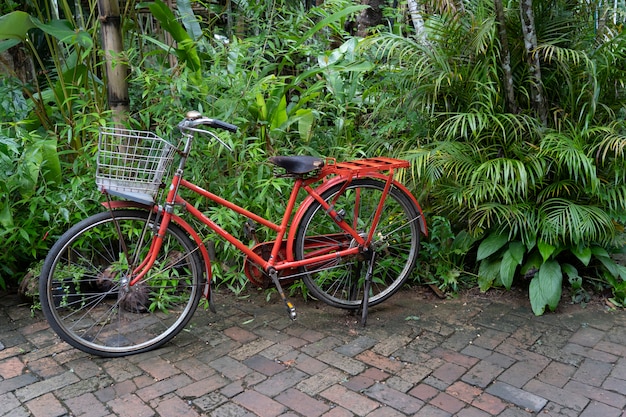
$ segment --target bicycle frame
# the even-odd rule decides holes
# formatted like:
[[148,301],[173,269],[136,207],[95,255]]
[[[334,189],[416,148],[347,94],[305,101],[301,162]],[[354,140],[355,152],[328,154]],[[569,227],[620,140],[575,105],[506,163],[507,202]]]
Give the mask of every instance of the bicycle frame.
[[[391,186],[405,188],[393,179],[396,169],[408,167],[408,162],[389,158],[379,158],[339,163],[330,159],[318,175],[307,178],[296,178],[290,194],[284,214],[279,224],[260,216],[182,178],[182,172],[180,168],[172,179],[164,208],[158,208],[162,213],[162,219],[158,233],[154,237],[149,254],[145,260],[135,268],[131,285],[135,284],[142,279],[152,266],[161,247],[161,238],[172,220],[181,225],[192,237],[199,246],[206,266],[208,284],[211,280],[210,260],[203,241],[195,230],[189,224],[173,213],[173,206],[181,206],[193,216],[239,250],[253,262],[267,272],[272,268],[277,271],[287,270],[322,262],[333,258],[354,255],[367,248],[371,242],[379,220],[384,202]],[[345,222],[332,206],[321,197],[325,190],[338,184],[348,185],[352,179],[362,176],[367,176],[385,181],[385,188],[380,200],[368,235],[364,237],[351,225]],[[319,254],[303,260],[295,260],[293,249],[296,230],[303,213],[315,201],[319,202],[336,224],[358,244],[326,254]],[[275,240],[269,242],[272,246],[271,253],[267,261],[244,243],[217,224],[179,194],[182,187],[208,200],[225,207],[276,232]],[[297,196],[302,189],[308,195],[299,205],[295,213]],[[278,255],[286,241],[286,259],[280,261]],[[426,229],[420,208],[421,231],[425,233]],[[311,185],[324,181],[314,189]],[[387,171],[384,175],[381,170]]]

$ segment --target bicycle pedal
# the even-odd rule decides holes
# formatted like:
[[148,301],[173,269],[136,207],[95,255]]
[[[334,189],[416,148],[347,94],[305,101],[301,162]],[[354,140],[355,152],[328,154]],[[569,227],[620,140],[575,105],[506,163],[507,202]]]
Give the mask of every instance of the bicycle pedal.
[[257,225],[253,220],[249,219],[244,223],[243,229],[244,235],[245,235],[247,239],[252,240],[257,241],[256,236]]

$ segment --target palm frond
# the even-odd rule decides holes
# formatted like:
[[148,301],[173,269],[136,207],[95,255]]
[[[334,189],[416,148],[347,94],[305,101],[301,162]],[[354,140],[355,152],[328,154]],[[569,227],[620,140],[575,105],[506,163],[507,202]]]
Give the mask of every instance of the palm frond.
[[595,206],[578,204],[568,200],[557,198],[546,200],[539,208],[540,224],[540,236],[542,240],[553,245],[564,244],[575,244],[579,242],[584,242],[604,244],[610,244],[615,237],[615,227],[612,219],[605,210]]
[[550,132],[545,135],[541,142],[539,155],[548,157],[554,162],[553,170],[555,173],[565,175],[572,178],[576,181],[580,181],[592,190],[599,186],[594,160],[587,155],[583,147],[584,143],[579,136],[573,137],[561,132]]
[[536,237],[539,226],[538,218],[535,207],[528,203],[504,204],[493,202],[487,202],[477,207],[472,213],[469,222],[469,228],[475,234],[487,230],[493,229],[508,234],[510,242],[519,238],[525,245],[530,246],[536,241]]

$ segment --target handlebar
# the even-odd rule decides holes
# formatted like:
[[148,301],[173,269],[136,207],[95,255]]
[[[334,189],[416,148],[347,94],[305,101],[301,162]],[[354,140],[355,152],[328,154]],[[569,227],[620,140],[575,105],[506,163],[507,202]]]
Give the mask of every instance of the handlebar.
[[180,122],[178,126],[180,130],[198,131],[203,132],[203,131],[196,128],[199,126],[208,126],[214,128],[226,130],[231,132],[235,132],[239,129],[237,126],[223,121],[218,119],[214,119],[202,116],[200,112],[196,111],[188,111],[185,118]]

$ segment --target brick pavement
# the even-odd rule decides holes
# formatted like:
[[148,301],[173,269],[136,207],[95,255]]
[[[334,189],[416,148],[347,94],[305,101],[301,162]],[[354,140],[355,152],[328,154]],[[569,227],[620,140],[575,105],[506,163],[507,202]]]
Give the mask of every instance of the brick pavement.
[[59,341],[38,312],[32,312],[13,295],[0,293],[0,416],[130,416],[290,416],[332,417],[355,416],[382,417],[407,416],[511,417],[534,416],[626,417],[626,312],[576,306],[535,318],[528,306],[502,302],[485,297],[441,301],[416,295],[416,290],[406,289],[381,306],[371,309],[367,328],[360,327],[354,317],[311,301],[295,300],[299,316],[292,324],[279,303],[266,303],[264,294],[252,290],[245,299],[229,294],[218,294],[218,314],[198,309],[189,328],[166,346],[154,351],[124,358],[108,359],[89,356]]

